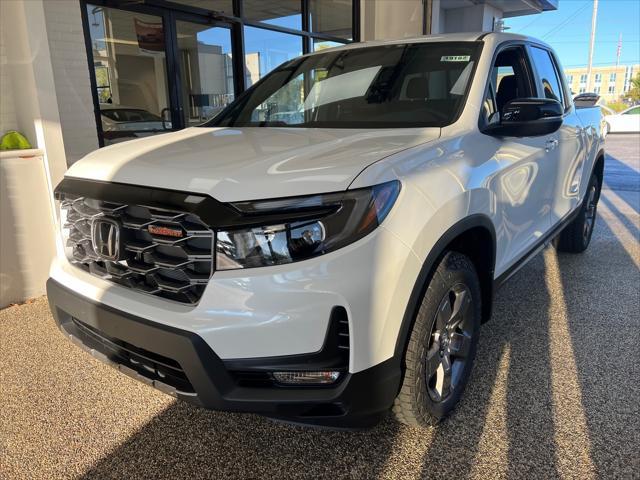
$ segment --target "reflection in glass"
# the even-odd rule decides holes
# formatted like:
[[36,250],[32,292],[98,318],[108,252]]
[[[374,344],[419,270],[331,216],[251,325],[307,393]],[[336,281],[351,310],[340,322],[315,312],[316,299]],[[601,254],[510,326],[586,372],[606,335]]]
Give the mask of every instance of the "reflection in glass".
[[454,121],[463,106],[477,54],[477,45],[472,42],[442,42],[437,44],[408,44],[386,45],[367,48],[335,49],[303,57],[287,63],[273,72],[244,98],[216,118],[209,126],[249,127],[272,127],[285,126],[331,128],[443,127]]
[[182,101],[185,107],[183,113],[186,127],[199,124],[215,116],[227,105],[233,101],[234,95],[233,70],[231,47],[231,34],[229,29],[178,21],[177,26],[178,47],[181,64]]
[[168,96],[164,36],[164,28],[161,17],[130,12],[87,4],[87,9],[96,81],[97,95],[100,103],[103,137],[105,145],[164,132],[173,128],[168,120]]
[[300,0],[280,0],[276,1],[254,0],[244,0],[243,7],[244,17],[252,21],[256,21],[287,28],[302,30],[302,25],[301,4]]
[[330,48],[337,47],[344,45],[343,43],[313,38],[312,50],[314,51],[318,51]]
[[302,38],[298,36],[248,26],[244,27],[246,75],[246,86],[248,87],[252,85],[269,72],[281,64],[302,54]]
[[310,27],[312,32],[348,39],[352,39],[352,0],[310,0],[309,8],[311,17]]
[[224,13],[228,15],[233,15],[233,4],[232,0],[170,0],[174,3],[181,4],[185,5]]

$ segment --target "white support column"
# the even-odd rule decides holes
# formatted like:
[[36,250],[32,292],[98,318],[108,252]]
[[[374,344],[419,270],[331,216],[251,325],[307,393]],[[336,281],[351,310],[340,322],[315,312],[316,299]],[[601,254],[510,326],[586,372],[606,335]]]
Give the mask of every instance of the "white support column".
[[18,129],[25,134],[33,146],[45,150],[45,162],[51,186],[57,184],[61,179],[67,167],[55,86],[46,27],[43,0],[20,1],[16,0],[2,0],[0,4],[0,25],[5,45],[7,71],[13,95]]
[[43,0],[20,1],[14,0],[0,0],[0,30],[4,52],[2,80],[8,82],[6,90],[11,92],[14,108],[14,128],[23,133],[37,150],[4,151],[0,153],[0,220],[3,225],[0,249],[0,307],[44,294],[49,265],[55,253],[55,216],[53,188],[62,178],[67,166],[47,32]]

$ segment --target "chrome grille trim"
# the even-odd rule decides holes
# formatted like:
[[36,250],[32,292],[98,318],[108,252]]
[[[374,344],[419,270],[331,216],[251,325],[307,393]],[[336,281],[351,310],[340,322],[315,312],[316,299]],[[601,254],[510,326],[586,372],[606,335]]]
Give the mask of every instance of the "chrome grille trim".
[[[193,213],[144,206],[110,202],[66,194],[62,194],[61,206],[63,223],[63,232],[67,256],[72,264],[96,276],[140,292],[157,296],[182,303],[193,304],[198,302],[214,271],[214,231]],[[119,261],[106,261],[94,251],[91,235],[91,222],[100,216],[116,220],[120,225],[122,257]],[[149,231],[151,225],[182,231],[182,237],[163,236]]]

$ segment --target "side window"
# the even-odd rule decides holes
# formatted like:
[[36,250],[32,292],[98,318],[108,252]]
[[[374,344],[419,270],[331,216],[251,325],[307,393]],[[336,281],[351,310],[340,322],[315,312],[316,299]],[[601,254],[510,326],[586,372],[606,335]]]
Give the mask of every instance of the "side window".
[[560,80],[549,51],[536,47],[531,48],[532,61],[538,73],[539,80],[541,84],[539,86],[545,98],[557,100],[565,106]]
[[640,107],[635,107],[623,113],[626,115],[640,115]]
[[487,92],[484,99],[481,113],[482,115],[481,121],[484,126],[489,125],[493,123],[497,123],[499,121],[499,117],[492,83],[490,81]]
[[515,47],[508,47],[498,53],[490,74],[489,82],[483,103],[481,124],[488,125],[499,121],[500,113],[508,102],[515,99],[534,96],[531,91],[533,84],[530,77],[528,63],[522,46]]

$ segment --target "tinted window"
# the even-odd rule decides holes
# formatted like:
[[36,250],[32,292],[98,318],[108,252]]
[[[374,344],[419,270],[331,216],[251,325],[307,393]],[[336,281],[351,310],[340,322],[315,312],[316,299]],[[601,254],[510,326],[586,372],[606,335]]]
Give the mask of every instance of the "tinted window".
[[280,126],[342,128],[372,128],[434,126],[444,126],[453,122],[462,108],[479,50],[478,44],[468,42],[407,44],[329,51],[294,60],[277,69],[206,126]]
[[557,100],[564,105],[563,96],[559,78],[555,69],[554,64],[549,52],[545,50],[536,47],[532,47],[531,50],[533,63],[538,74],[541,90],[545,98]]
[[633,108],[624,113],[624,114],[629,115],[640,115],[640,107],[636,107],[634,108]]

